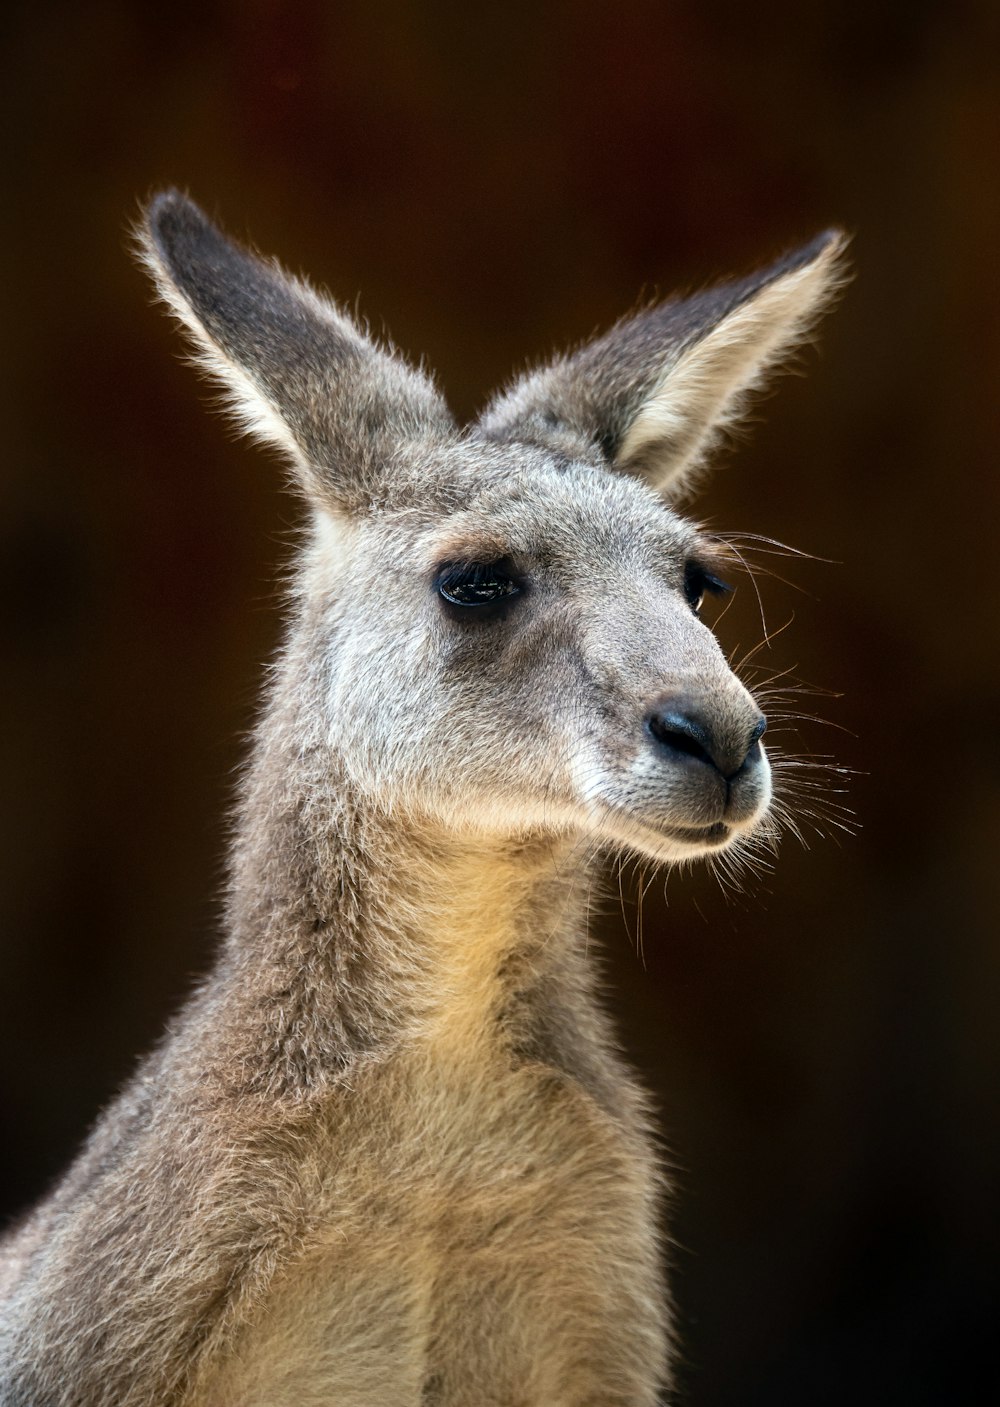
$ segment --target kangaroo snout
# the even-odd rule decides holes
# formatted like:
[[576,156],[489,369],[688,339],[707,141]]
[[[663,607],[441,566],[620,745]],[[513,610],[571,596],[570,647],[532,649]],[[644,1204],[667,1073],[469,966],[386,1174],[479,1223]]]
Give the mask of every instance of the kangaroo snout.
[[767,719],[757,711],[736,722],[720,719],[708,700],[688,694],[670,694],[660,698],[646,714],[645,727],[662,755],[668,756],[671,762],[711,767],[729,784],[759,764],[762,758],[760,739],[767,728]]

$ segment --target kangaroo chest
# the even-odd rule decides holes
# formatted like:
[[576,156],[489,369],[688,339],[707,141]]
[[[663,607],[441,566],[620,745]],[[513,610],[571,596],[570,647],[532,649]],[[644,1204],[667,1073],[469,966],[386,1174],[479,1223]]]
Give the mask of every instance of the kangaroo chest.
[[[308,1170],[315,1196],[307,1230],[276,1272],[228,1351],[193,1401],[220,1407],[301,1407],[305,1404],[446,1403],[460,1379],[463,1400],[487,1403],[506,1379],[513,1394],[529,1362],[555,1362],[561,1322],[577,1324],[589,1303],[597,1323],[600,1305],[639,1255],[650,1196],[649,1173],[612,1118],[575,1082],[543,1064],[493,1071],[425,1049],[366,1070],[342,1100],[332,1104]],[[539,1335],[551,1341],[539,1360]]]

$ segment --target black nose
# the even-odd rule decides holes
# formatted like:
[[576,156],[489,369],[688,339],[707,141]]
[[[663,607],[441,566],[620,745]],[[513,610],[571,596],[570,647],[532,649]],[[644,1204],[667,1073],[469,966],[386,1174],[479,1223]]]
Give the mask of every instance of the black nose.
[[718,725],[709,720],[703,707],[683,699],[673,697],[662,701],[647,715],[646,728],[657,743],[677,760],[689,758],[713,767],[729,782],[744,769],[755,765],[761,757],[760,739],[767,728],[767,719],[760,714],[747,726]]

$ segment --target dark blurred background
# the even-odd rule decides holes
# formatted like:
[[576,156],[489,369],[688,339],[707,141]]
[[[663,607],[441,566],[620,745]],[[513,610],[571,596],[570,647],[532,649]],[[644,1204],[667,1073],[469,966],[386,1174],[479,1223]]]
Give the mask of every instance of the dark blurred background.
[[[275,467],[216,418],[125,246],[139,198],[163,183],[180,183],[239,234],[315,277],[436,368],[457,412],[468,415],[512,368],[605,325],[646,293],[735,273],[834,222],[852,231],[856,279],[801,367],[756,408],[752,438],[727,455],[695,509],[720,527],[769,534],[825,560],[777,562],[798,590],[761,578],[769,628],[792,622],[755,661],[830,691],[802,699],[837,727],[808,722],[792,745],[849,766],[857,833],[784,844],[774,872],[727,896],[708,873],[655,879],[645,900],[640,946],[633,880],[604,919],[625,1040],[658,1096],[675,1166],[672,1255],[684,1350],[681,1399],[695,1407],[983,1403],[995,1374],[1000,960],[995,907],[1000,845],[996,530],[1000,493],[996,458],[1000,219],[1000,13],[992,3],[518,3],[480,9],[448,3],[37,3],[7,8],[3,97],[3,469],[0,550],[3,682],[0,1054],[3,1206],[14,1211],[42,1191],[212,954],[224,818],[264,662],[281,631],[276,582],[298,516]],[[761,639],[754,592],[747,583],[719,630],[727,648],[743,651]]]

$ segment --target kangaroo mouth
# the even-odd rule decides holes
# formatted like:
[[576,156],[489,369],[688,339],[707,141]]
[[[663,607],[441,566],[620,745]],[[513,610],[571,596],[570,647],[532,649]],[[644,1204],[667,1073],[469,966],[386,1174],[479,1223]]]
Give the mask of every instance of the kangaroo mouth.
[[663,827],[664,833],[671,839],[698,846],[721,846],[726,844],[731,836],[731,827],[722,822],[718,822],[706,827]]
[[679,825],[663,817],[649,818],[615,807],[604,810],[602,830],[606,828],[607,839],[642,851],[661,863],[683,862],[726,849],[745,827],[722,820],[702,825]]

